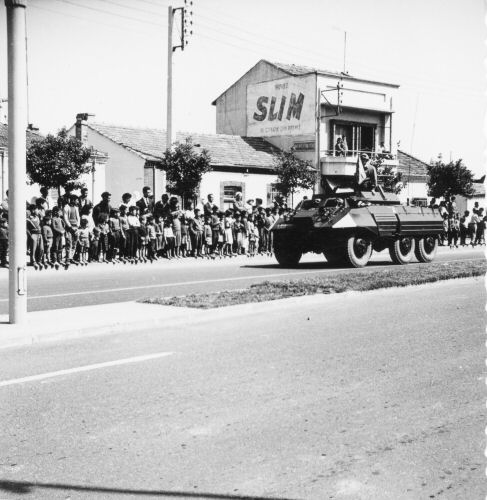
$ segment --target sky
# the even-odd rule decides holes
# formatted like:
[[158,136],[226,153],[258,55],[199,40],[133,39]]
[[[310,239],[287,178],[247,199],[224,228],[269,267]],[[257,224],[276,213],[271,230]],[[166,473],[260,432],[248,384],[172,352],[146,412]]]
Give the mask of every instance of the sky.
[[[400,84],[395,102],[394,127],[401,149],[427,162],[441,154],[444,161],[461,159],[477,175],[484,173],[486,157],[486,0],[257,0],[193,0],[193,33],[185,50],[175,52],[173,62],[173,127],[180,131],[215,133],[215,107],[210,103],[261,59],[334,71],[346,70],[352,76]],[[27,0],[27,17],[29,120],[45,134],[73,124],[77,113],[88,112],[96,115],[92,120],[106,123],[166,129],[166,75],[168,6],[181,7],[185,0]],[[7,98],[6,8],[2,4],[0,14],[0,97]],[[345,32],[347,41],[344,61]]]

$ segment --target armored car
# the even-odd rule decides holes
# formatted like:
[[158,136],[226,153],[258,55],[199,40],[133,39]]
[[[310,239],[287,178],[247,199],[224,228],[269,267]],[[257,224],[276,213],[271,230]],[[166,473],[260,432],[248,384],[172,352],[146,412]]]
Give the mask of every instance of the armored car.
[[355,175],[343,175],[323,176],[321,182],[322,192],[300,203],[294,211],[278,219],[272,228],[275,257],[281,266],[296,266],[304,253],[309,252],[323,254],[327,261],[333,264],[363,267],[369,262],[373,251],[379,252],[388,249],[392,261],[397,264],[407,264],[415,257],[420,262],[429,262],[433,260],[437,251],[438,236],[443,230],[443,220],[438,210],[426,207],[402,205],[396,194],[385,192],[377,180],[374,167],[368,166],[364,182],[359,183],[358,178],[362,165],[358,165]]

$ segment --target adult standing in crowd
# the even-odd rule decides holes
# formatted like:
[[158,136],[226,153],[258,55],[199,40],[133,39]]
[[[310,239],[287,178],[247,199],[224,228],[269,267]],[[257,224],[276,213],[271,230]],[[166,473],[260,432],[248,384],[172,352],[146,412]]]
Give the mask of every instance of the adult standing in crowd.
[[134,204],[131,202],[132,198],[132,194],[127,192],[122,195],[122,202],[119,207],[119,211],[120,210],[124,209],[126,214],[128,214],[130,206]]
[[38,199],[37,197],[36,204],[38,200],[42,200],[42,204],[45,208],[45,210],[50,210],[54,207],[54,203],[52,199],[49,196],[49,192],[48,188],[44,187],[40,187],[40,195],[41,195]]
[[154,211],[154,204],[152,192],[151,188],[148,186],[143,186],[143,194],[141,198],[135,203],[139,208],[141,214],[148,212],[152,214]]
[[165,193],[161,195],[161,200],[157,202],[154,206],[154,216],[155,218],[160,217],[161,219],[166,217],[171,214],[170,213],[169,200],[169,196]]
[[214,207],[218,208],[216,204],[214,202],[214,197],[212,193],[209,193],[207,197],[207,202],[203,205],[204,211],[204,216],[207,217],[211,217],[214,211]]
[[92,202],[88,197],[88,188],[84,187],[81,189],[81,193],[78,199],[78,204],[80,215],[80,216],[87,215],[88,215],[90,210],[94,207]]
[[110,205],[111,199],[111,193],[106,191],[101,194],[102,199],[93,209],[93,220],[95,225],[99,223],[99,219],[101,214],[106,214],[106,219],[108,222],[112,208],[111,203]]
[[245,203],[244,205],[242,194],[241,192],[237,192],[235,195],[235,199],[233,205],[234,214],[235,213],[240,213],[246,210]]

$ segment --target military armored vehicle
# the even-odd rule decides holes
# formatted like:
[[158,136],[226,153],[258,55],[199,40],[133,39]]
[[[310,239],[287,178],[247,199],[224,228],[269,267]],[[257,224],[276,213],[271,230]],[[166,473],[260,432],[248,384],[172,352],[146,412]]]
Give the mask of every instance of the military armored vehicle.
[[[272,228],[275,257],[281,266],[290,267],[296,266],[304,253],[311,252],[322,254],[330,264],[364,267],[369,261],[374,250],[378,252],[388,249],[393,262],[397,264],[407,264],[415,257],[420,262],[429,262],[434,259],[438,244],[438,236],[443,230],[443,220],[438,210],[425,207],[401,205],[397,195],[384,191],[377,179],[375,168],[369,164],[364,166],[359,158],[356,169],[353,173],[335,168],[332,173],[323,175],[321,181],[321,193],[301,202],[294,211],[278,219]],[[359,180],[363,171],[363,181]]]

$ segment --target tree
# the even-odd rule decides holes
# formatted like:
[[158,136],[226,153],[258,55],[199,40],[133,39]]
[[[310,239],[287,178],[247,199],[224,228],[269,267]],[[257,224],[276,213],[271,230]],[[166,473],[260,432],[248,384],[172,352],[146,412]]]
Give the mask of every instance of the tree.
[[195,151],[192,140],[189,136],[184,143],[177,142],[174,148],[165,151],[159,168],[166,172],[167,191],[172,194],[180,196],[183,201],[196,198],[198,190],[203,174],[211,170],[210,163],[211,159],[208,151],[204,149],[199,153]]
[[61,187],[75,189],[83,185],[78,179],[84,174],[91,172],[92,166],[87,163],[91,154],[91,150],[83,146],[81,142],[73,136],[69,136],[66,129],[61,129],[56,136],[50,134],[43,138],[32,141],[27,152],[26,170],[31,184],[37,183],[44,188],[57,188],[59,196],[61,195]]
[[275,163],[275,168],[278,179],[278,183],[277,188],[286,199],[290,194],[292,200],[291,204],[293,204],[293,194],[299,189],[310,189],[314,187],[317,179],[317,172],[312,166],[310,162],[296,157],[292,151],[283,151],[276,154],[274,159]]
[[429,178],[427,183],[428,185],[428,195],[438,198],[448,196],[456,195],[471,196],[473,193],[473,173],[463,164],[461,159],[444,164],[440,159],[434,163],[430,164],[427,168]]

